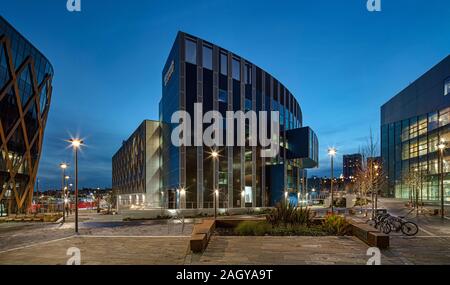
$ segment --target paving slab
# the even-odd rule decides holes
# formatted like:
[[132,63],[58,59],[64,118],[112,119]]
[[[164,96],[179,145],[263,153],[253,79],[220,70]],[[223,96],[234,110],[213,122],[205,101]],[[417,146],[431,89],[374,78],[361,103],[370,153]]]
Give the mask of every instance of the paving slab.
[[107,237],[76,236],[68,238],[39,244],[29,247],[15,249],[4,252],[0,252],[0,265],[65,265],[71,256],[67,255],[68,249],[74,247],[79,249],[81,254],[80,259],[82,265],[161,265],[181,265],[185,263],[185,258],[188,251],[188,247],[189,237]]

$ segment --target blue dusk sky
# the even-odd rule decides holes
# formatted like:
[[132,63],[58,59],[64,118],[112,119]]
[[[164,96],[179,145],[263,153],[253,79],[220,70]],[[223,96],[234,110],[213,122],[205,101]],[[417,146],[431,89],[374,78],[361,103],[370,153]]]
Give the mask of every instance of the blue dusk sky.
[[304,115],[304,125],[312,127],[317,133],[320,144],[320,168],[309,172],[316,175],[329,175],[329,162],[326,153],[329,146],[338,147],[337,173],[342,173],[341,154],[357,152],[360,145],[365,145],[370,129],[379,137],[380,106],[449,54],[450,40],[450,7],[447,0],[382,0],[382,12],[371,13],[366,10],[366,0],[315,0],[307,1],[219,0],[165,1],[81,0],[82,12],[72,14],[66,10],[66,0],[0,0],[0,14],[47,56],[54,66],[53,95],[39,172],[41,190],[60,186],[60,172],[58,166],[61,161],[72,162],[72,153],[64,140],[78,133],[87,143],[80,158],[80,187],[111,187],[111,158],[120,146],[144,119],[158,119],[158,103],[161,96],[161,72],[176,35],[179,30],[204,38],[252,61],[284,83],[299,101]]

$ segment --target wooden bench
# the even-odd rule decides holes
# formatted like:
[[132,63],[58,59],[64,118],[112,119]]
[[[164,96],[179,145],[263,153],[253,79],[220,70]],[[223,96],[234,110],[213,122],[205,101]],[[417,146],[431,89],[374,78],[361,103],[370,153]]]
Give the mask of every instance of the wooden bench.
[[190,247],[192,252],[198,253],[203,252],[206,248],[209,242],[210,238],[213,233],[215,229],[215,221],[213,220],[205,219],[201,223],[194,225],[193,231],[190,240]]
[[372,247],[376,247],[380,249],[386,249],[389,247],[390,243],[389,235],[379,232],[378,230],[367,224],[356,221],[350,219],[348,220],[352,227],[352,235],[356,237],[367,244]]

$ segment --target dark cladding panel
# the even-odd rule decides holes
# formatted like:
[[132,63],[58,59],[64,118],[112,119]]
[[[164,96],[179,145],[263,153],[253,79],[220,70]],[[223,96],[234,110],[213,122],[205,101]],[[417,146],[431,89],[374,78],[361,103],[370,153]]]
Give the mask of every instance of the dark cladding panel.
[[312,129],[308,127],[304,127],[302,128],[298,128],[286,131],[286,137],[288,142],[287,157],[289,159],[300,159],[302,162],[302,168],[313,168],[318,166],[318,140],[316,135]]
[[448,79],[450,72],[450,56],[447,57],[390,100],[381,107],[381,125],[392,123],[405,119],[442,109],[450,105],[450,95],[444,96],[444,87],[446,79]]

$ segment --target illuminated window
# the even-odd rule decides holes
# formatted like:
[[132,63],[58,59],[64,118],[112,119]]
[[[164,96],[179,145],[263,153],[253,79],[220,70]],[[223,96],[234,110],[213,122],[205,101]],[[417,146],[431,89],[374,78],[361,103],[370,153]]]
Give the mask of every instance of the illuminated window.
[[450,123],[450,108],[448,108],[441,110],[439,113],[439,126],[444,126]]
[[419,135],[426,134],[427,132],[427,116],[421,116],[420,118],[419,116],[418,129],[418,133]]
[[426,137],[422,138],[421,138],[419,142],[419,156],[426,155],[427,153],[428,148],[427,139]]
[[433,112],[435,113],[430,113],[428,116],[428,131],[434,130],[434,129],[438,128],[438,116],[437,112]]
[[417,137],[417,133],[418,127],[417,122],[417,118],[414,118],[410,120],[410,124],[409,133],[410,138],[414,138]]
[[417,139],[415,139],[410,142],[410,158],[413,158],[418,156],[418,144]]

